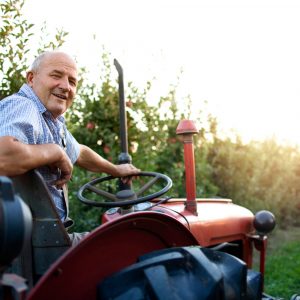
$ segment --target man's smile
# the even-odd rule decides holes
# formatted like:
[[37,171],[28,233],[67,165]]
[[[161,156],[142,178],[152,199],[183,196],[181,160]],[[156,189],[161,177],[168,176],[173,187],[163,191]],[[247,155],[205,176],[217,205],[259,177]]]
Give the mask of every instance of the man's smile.
[[53,93],[51,94],[61,99],[66,100],[67,100],[67,97],[64,95]]

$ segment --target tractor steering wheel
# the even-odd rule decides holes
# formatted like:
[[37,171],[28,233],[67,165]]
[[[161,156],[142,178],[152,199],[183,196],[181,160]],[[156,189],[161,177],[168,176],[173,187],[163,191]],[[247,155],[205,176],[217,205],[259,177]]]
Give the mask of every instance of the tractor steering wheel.
[[[172,186],[172,180],[167,176],[163,174],[154,172],[141,172],[134,176],[137,177],[154,177],[150,181],[145,184],[136,192],[130,189],[122,190],[114,194],[95,187],[95,185],[101,182],[108,181],[115,179],[117,177],[109,176],[95,179],[83,185],[79,190],[77,194],[79,200],[85,204],[98,207],[106,207],[104,208],[119,207],[130,206],[136,204],[148,201],[153,199],[159,197],[167,192]],[[88,199],[83,196],[83,193],[87,190],[92,191],[92,192],[105,198],[111,200],[110,202],[100,202]],[[163,180],[165,184],[163,188],[159,191],[145,196],[139,196],[142,194],[155,184],[159,179]]]

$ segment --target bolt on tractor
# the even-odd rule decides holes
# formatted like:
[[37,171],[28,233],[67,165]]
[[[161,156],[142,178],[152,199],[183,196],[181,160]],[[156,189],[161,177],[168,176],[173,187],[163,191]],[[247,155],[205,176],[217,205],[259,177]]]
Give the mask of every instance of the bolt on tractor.
[[[142,172],[129,183],[125,183],[120,179],[109,176],[95,179],[83,185],[78,192],[78,198],[87,205],[108,208],[102,217],[102,224],[81,240],[77,246],[71,246],[70,238],[56,211],[55,206],[47,187],[40,174],[35,170],[14,178],[0,177],[0,299],[48,300],[59,299],[120,299],[181,299],[185,300],[200,299],[243,299],[247,300],[266,299],[276,299],[263,293],[263,287],[267,241],[267,234],[271,232],[275,226],[274,216],[269,211],[261,211],[255,214],[246,208],[235,204],[229,199],[202,199],[196,197],[196,184],[193,137],[198,131],[192,120],[181,120],[175,132],[182,137],[184,152],[186,198],[161,197],[172,187],[172,180],[166,175],[153,172]],[[116,59],[114,63],[119,75],[119,88],[121,135],[121,152],[118,163],[132,162],[128,153],[126,115],[124,98],[123,71]],[[253,257],[256,250],[259,255],[259,272],[252,269]],[[291,298],[299,300],[299,296],[295,295]]]

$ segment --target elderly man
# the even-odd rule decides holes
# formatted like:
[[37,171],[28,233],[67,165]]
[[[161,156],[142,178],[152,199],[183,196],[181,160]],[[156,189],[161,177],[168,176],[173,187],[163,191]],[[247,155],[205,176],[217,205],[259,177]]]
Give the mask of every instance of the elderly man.
[[79,144],[67,129],[62,115],[71,105],[76,94],[78,75],[76,63],[70,56],[63,52],[54,51],[44,53],[36,58],[26,76],[27,83],[22,86],[18,93],[12,95],[0,101],[0,175],[12,176],[24,173],[32,169],[37,168],[43,177],[51,193],[61,220],[65,222],[67,215],[66,201],[63,187],[70,180],[74,164],[93,172],[104,172],[117,177],[123,177],[137,174],[139,170],[130,164],[115,165],[103,158],[87,146]]

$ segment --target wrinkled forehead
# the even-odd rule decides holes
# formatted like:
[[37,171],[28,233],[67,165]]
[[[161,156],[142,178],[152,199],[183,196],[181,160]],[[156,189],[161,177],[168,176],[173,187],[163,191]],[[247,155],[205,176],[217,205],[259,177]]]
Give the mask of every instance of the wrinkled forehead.
[[61,72],[67,73],[73,77],[77,78],[78,74],[77,67],[76,63],[73,58],[68,55],[64,53],[50,53],[45,56],[41,62],[40,67],[40,68],[44,68],[50,70],[58,70]]

